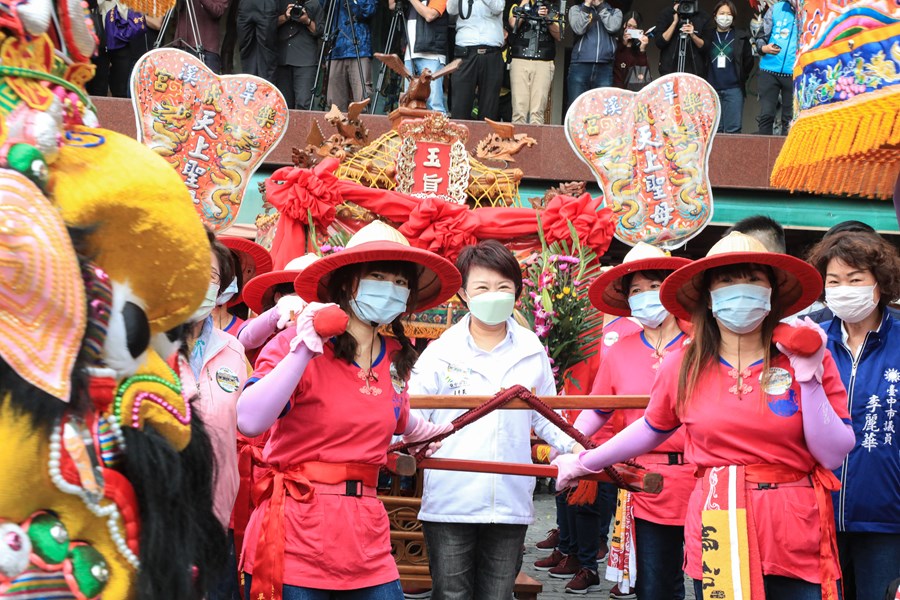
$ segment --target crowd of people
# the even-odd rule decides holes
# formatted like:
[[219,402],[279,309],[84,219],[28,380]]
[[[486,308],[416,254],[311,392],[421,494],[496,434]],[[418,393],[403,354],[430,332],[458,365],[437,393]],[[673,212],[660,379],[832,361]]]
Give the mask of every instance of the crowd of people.
[[[523,286],[521,266],[512,251],[490,239],[464,248],[455,263],[411,245],[399,232],[377,220],[362,228],[339,253],[299,256],[277,271],[265,249],[244,239],[210,236],[212,268],[206,300],[191,320],[182,349],[215,450],[215,513],[230,532],[232,560],[208,598],[255,597],[377,599],[403,598],[385,508],[376,497],[388,447],[398,439],[442,458],[528,463],[533,434],[551,446],[557,471],[557,530],[537,547],[549,553],[534,565],[567,582],[565,591],[580,594],[597,591],[604,576],[617,579],[610,598],[684,599],[686,576],[698,599],[726,586],[749,586],[746,597],[773,599],[880,599],[900,573],[900,459],[895,438],[900,363],[895,339],[900,327],[892,301],[900,297],[900,253],[863,222],[845,222],[828,231],[803,260],[785,253],[784,230],[767,216],[740,221],[699,260],[674,257],[644,243],[634,246],[621,264],[608,268],[590,284],[589,301],[608,317],[595,358],[585,365],[592,395],[650,395],[647,409],[610,410],[601,405],[567,417],[597,446],[589,451],[535,411],[502,409],[455,430],[462,409],[410,410],[409,395],[489,395],[518,384],[544,397],[558,394],[550,359],[536,335],[515,317]],[[526,528],[534,521],[533,477],[425,470],[420,512],[432,583],[431,597],[440,600],[508,600],[522,565]],[[664,476],[664,490],[656,496],[600,484],[595,496],[574,501],[578,478],[630,459]],[[405,335],[404,316],[442,304],[456,295],[469,313],[428,345]],[[614,540],[608,539],[613,510],[616,515]]]
[[[99,75],[88,85],[93,95],[127,96],[130,70],[141,55],[155,45],[162,29],[163,42],[196,53],[217,74],[235,68],[237,47],[240,72],[260,76],[278,85],[291,109],[310,110],[317,90],[325,103],[346,111],[350,103],[373,97],[372,73],[383,66],[373,64],[374,38],[399,40],[390,51],[402,53],[408,72],[417,77],[426,69],[434,74],[454,59],[462,59],[456,72],[432,81],[427,107],[459,119],[485,118],[543,125],[564,30],[570,29],[574,39],[565,77],[568,102],[591,89],[612,86],[637,91],[658,75],[685,71],[705,78],[716,90],[723,106],[719,132],[741,133],[748,78],[756,70],[759,101],[758,132],[770,135],[776,130],[776,111],[781,110],[777,131],[786,135],[793,111],[792,73],[797,49],[797,27],[794,0],[779,0],[767,8],[753,35],[739,26],[739,12],[733,0],[719,0],[709,17],[694,0],[679,1],[661,11],[654,27],[647,28],[630,0],[583,0],[560,15],[558,4],[541,0],[469,0],[390,0],[383,6],[375,0],[247,0],[229,5],[228,0],[186,0],[168,18],[145,18],[115,0],[92,0],[91,10],[101,37],[101,51],[94,59]],[[378,10],[390,10],[397,20],[379,20],[400,31],[373,32]],[[652,43],[659,51],[659,62],[651,68],[646,52]],[[171,19],[175,27],[162,27]]]

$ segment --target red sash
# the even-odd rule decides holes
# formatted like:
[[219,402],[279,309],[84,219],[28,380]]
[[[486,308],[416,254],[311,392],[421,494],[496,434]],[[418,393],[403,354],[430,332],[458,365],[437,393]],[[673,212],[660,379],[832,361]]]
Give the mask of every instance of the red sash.
[[[832,472],[818,465],[812,472],[807,473],[793,469],[783,465],[759,464],[738,467],[738,478],[743,480],[743,489],[750,489],[749,484],[771,484],[780,485],[802,483],[807,476],[815,494],[820,522],[820,577],[823,600],[838,600],[837,583],[840,579],[840,574],[835,567],[837,552],[836,533],[833,515],[831,492],[840,489],[840,483]],[[754,599],[763,597],[762,583],[763,579],[756,531],[750,507],[750,494],[739,493],[738,500],[739,506],[728,508],[733,511],[739,507],[746,507],[750,576],[750,593],[744,596]],[[699,470],[699,476],[704,478],[704,492],[710,488],[709,477],[714,470],[707,468]]]
[[250,598],[281,600],[283,589],[285,537],[284,520],[285,502],[287,495],[299,502],[310,502],[315,494],[314,482],[326,484],[337,484],[347,481],[361,481],[364,486],[376,487],[380,466],[370,464],[306,462],[281,470],[269,467],[253,485],[253,504],[258,507],[265,498],[271,498],[264,516],[254,558]]

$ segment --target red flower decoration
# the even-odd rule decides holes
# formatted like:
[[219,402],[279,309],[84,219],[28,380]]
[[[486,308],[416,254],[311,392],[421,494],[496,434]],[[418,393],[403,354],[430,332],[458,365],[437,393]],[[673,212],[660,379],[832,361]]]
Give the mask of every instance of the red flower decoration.
[[434,198],[425,198],[412,210],[407,221],[398,230],[416,246],[437,253],[452,261],[457,257],[463,247],[477,243],[478,239],[473,233],[478,224],[477,217],[466,205],[461,205]]
[[572,237],[568,225],[569,221],[573,225],[581,244],[592,249],[600,257],[607,251],[615,230],[614,216],[610,208],[600,208],[601,202],[600,198],[592,199],[590,194],[586,193],[577,198],[563,195],[556,195],[547,205],[541,216],[545,238],[549,244],[565,240],[570,241]]
[[337,180],[331,172],[320,165],[315,169],[306,169],[294,167],[286,167],[276,170],[266,182],[266,199],[284,216],[308,225],[310,213],[316,229],[323,231],[335,220],[336,206],[343,201],[337,190]]

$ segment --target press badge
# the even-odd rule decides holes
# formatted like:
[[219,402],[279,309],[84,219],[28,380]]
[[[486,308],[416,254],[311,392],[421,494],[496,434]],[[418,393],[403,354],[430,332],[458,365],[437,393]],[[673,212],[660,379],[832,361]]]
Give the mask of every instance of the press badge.
[[717,58],[717,68],[722,69],[726,68],[727,60],[726,56],[724,54],[720,54]]

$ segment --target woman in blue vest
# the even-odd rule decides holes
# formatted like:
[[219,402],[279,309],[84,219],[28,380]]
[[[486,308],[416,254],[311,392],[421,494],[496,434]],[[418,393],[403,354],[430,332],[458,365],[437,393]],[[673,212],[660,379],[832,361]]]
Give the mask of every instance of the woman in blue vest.
[[792,116],[793,106],[793,70],[797,54],[798,34],[797,19],[794,0],[782,0],[772,6],[765,14],[762,34],[756,41],[757,49],[762,57],[759,66],[758,88],[760,103],[759,134],[772,135],[776,110],[780,99],[781,105],[781,134],[786,136]]
[[828,348],[833,356],[848,392],[849,410],[856,435],[856,445],[835,473],[841,481],[841,489],[834,493],[838,545],[843,576],[844,600],[863,600],[882,597],[889,583],[900,575],[900,441],[896,432],[900,418],[900,323],[886,309],[888,302],[900,297],[900,257],[895,247],[874,233],[848,231],[824,238],[811,251],[809,259],[825,279],[825,302],[836,318],[821,325],[828,334]]

